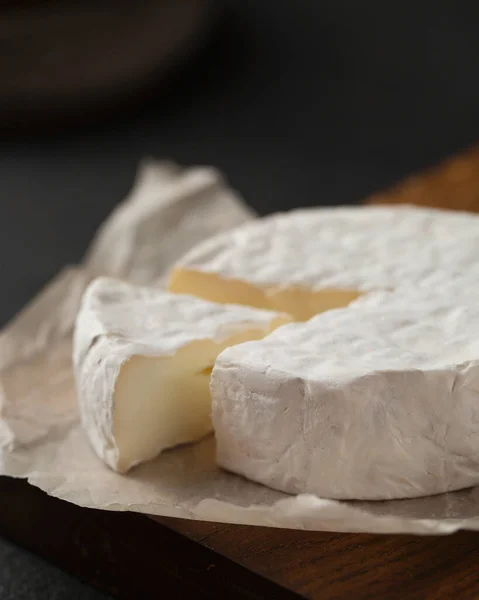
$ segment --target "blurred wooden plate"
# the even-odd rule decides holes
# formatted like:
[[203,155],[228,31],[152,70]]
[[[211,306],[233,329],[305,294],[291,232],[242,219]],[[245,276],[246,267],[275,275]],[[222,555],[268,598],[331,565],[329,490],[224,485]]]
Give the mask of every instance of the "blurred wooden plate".
[[127,2],[111,0],[55,0],[8,2],[0,2],[0,128],[14,129],[34,121],[56,121],[62,118],[85,117],[96,110],[114,107],[118,101],[132,95],[161,78],[178,64],[193,54],[206,38],[219,14],[222,2],[215,0],[138,0]]

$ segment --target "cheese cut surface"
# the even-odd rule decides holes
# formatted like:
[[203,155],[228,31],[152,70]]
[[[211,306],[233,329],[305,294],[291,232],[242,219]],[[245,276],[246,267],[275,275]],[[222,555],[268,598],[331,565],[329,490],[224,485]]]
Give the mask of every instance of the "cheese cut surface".
[[473,289],[464,284],[438,291],[406,289],[393,293],[379,292],[346,308],[326,312],[307,322],[285,325],[261,341],[252,341],[226,350],[218,356],[212,376],[213,420],[217,442],[217,461],[224,468],[271,487],[291,493],[313,493],[321,497],[341,499],[386,499],[416,497],[449,491],[479,484],[479,310]]
[[320,312],[345,306],[365,293],[374,290],[392,290],[405,283],[427,286],[431,282],[446,282],[457,275],[478,268],[477,243],[479,236],[479,217],[471,214],[403,206],[390,207],[372,206],[364,207],[302,209],[263,218],[206,241],[192,250],[180,261],[171,274],[169,288],[173,292],[192,294],[215,302],[232,302],[288,312],[300,320],[305,320]]
[[102,460],[114,470],[125,472],[134,465],[157,456],[164,449],[199,439],[211,431],[211,398],[209,388],[210,373],[217,355],[228,346],[264,336],[278,326],[292,320],[287,315],[240,306],[215,304],[184,295],[175,295],[154,289],[138,287],[116,280],[102,277],[94,281],[86,290],[76,324],[74,339],[74,363],[82,421],[93,447]]

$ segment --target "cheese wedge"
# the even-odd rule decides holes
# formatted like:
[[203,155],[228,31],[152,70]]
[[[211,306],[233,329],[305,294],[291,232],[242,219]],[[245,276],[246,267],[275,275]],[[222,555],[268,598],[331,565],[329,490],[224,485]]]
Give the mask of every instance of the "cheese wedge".
[[412,287],[393,293],[379,292],[346,308],[326,312],[305,323],[293,323],[280,328],[263,340],[249,342],[225,350],[218,356],[212,375],[213,421],[217,443],[217,461],[224,468],[271,487],[290,493],[311,493],[325,498],[373,500],[416,497],[450,491],[479,484],[479,306],[476,301],[477,288],[464,285],[417,291]]
[[375,290],[389,290],[405,283],[426,286],[433,281],[437,285],[471,269],[478,263],[479,216],[464,213],[402,206],[390,207],[373,206],[323,209],[302,209],[263,218],[207,240],[189,252],[172,271],[169,284],[170,291],[191,294],[211,301],[243,304],[291,313],[298,320],[307,320],[319,312],[345,306],[365,293]]
[[211,369],[218,354],[228,346],[249,340],[261,338],[279,325],[292,320],[286,315],[239,306],[219,305],[184,295],[174,295],[154,289],[133,286],[117,280],[102,277],[91,283],[85,293],[77,320],[74,338],[74,364],[82,421],[93,447],[101,459],[114,470],[124,472],[137,464],[155,457],[166,448],[197,440],[211,431],[211,401],[209,387]]

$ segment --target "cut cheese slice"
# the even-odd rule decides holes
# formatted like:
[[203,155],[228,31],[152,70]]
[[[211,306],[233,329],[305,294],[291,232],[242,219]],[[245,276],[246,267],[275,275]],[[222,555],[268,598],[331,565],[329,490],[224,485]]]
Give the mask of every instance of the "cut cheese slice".
[[184,295],[174,295],[154,289],[137,287],[109,278],[99,278],[91,284],[85,293],[77,320],[74,339],[74,362],[80,407],[84,427],[96,452],[112,469],[122,472],[143,461],[153,458],[166,448],[197,440],[211,431],[211,401],[209,387],[211,369],[218,354],[227,346],[262,337],[279,325],[292,320],[286,315],[239,306],[218,305]]
[[403,206],[390,207],[373,206],[323,209],[302,209],[261,219],[205,241],[188,253],[173,270],[169,284],[170,291],[191,294],[211,301],[237,303],[289,312],[299,320],[305,320],[320,312],[345,306],[366,292],[374,290],[389,290],[405,283],[424,286],[446,282],[460,273],[478,270],[477,243],[479,236],[479,217],[471,214]]
[[285,325],[261,341],[248,342],[222,352],[215,363],[211,383],[218,463],[225,468],[253,480],[289,493],[311,493],[334,499],[386,499],[416,497],[450,491],[479,484],[479,314],[474,289],[464,284],[435,290],[414,291],[412,287],[395,293],[379,292],[346,308],[326,312],[306,322]]

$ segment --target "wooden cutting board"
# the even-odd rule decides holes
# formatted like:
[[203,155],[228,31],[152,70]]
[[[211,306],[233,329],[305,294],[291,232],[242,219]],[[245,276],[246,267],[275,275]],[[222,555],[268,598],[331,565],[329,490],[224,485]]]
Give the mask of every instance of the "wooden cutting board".
[[425,172],[410,177],[390,190],[377,193],[365,201],[369,204],[399,204],[404,203],[437,208],[479,212],[479,145],[469,149],[460,155],[449,159]]
[[[22,481],[0,477],[0,534],[29,549],[94,586],[120,598],[147,599],[164,597],[169,599],[238,598],[260,599],[305,598],[313,600],[343,599],[420,599],[479,598],[479,535],[473,532],[460,532],[451,536],[436,537],[319,533],[228,525],[87,510],[50,497]],[[460,156],[408,180],[387,192],[374,195],[366,203],[404,203],[479,212],[479,148],[472,148]]]

